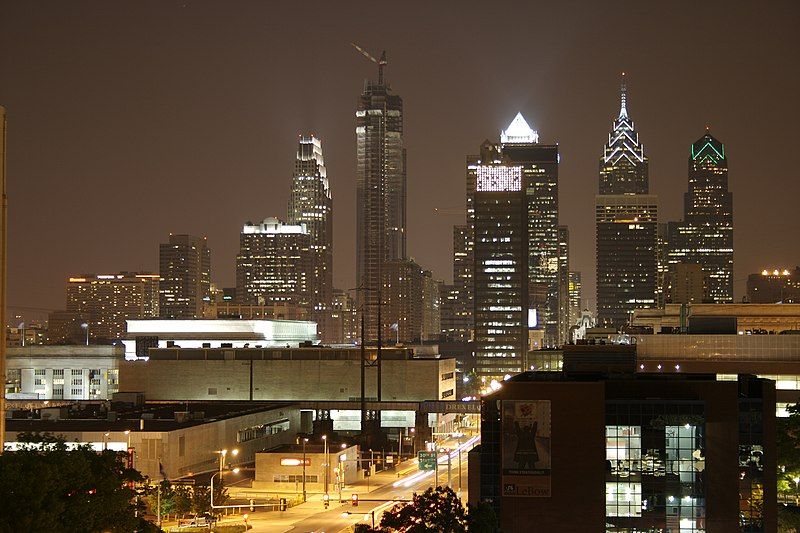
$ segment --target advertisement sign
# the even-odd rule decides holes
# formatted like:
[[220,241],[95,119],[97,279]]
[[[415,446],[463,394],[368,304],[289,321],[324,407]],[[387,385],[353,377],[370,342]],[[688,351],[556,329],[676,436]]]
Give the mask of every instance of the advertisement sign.
[[516,497],[551,497],[551,408],[549,400],[524,401],[518,400],[503,400],[502,405],[502,455],[501,459],[502,475],[501,483],[503,496]]

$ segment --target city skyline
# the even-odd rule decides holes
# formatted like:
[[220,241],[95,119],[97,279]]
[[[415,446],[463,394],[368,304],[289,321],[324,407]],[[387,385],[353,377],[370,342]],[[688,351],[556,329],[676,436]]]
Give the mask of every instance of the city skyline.
[[[216,10],[191,2],[187,7],[146,5],[139,11],[104,12],[86,7],[9,8],[1,24],[0,64],[5,72],[0,98],[8,113],[9,247],[9,316],[19,307],[61,308],[64,278],[81,271],[157,270],[157,243],[168,232],[207,235],[214,252],[214,281],[221,286],[232,286],[237,235],[245,220],[258,220],[285,210],[297,133],[312,132],[323,140],[336,203],[334,287],[355,287],[355,144],[352,111],[365,79],[374,77],[374,68],[348,45],[354,40],[372,52],[388,49],[390,81],[405,103],[405,143],[408,148],[408,256],[449,283],[452,270],[452,225],[465,222],[461,216],[440,213],[463,210],[463,160],[488,134],[504,128],[520,110],[547,140],[560,143],[560,220],[571,229],[570,268],[583,273],[584,305],[594,306],[593,198],[596,188],[597,139],[605,137],[620,71],[627,71],[637,122],[650,159],[651,192],[659,196],[660,221],[680,219],[686,183],[686,149],[708,123],[731,153],[730,190],[741,199],[735,227],[735,301],[742,298],[747,274],[775,265],[789,269],[800,262],[799,253],[786,245],[798,230],[798,220],[776,216],[790,209],[795,186],[790,147],[800,108],[790,97],[800,86],[799,74],[775,66],[797,48],[796,39],[787,39],[796,8],[780,4],[768,14],[729,5],[722,13],[705,4],[693,16],[664,9],[665,23],[648,34],[633,28],[640,45],[622,60],[601,54],[619,44],[616,37],[600,45],[589,13],[543,29],[535,44],[498,41],[520,22],[488,23],[485,53],[458,31],[436,51],[433,28],[426,26],[416,43],[397,29],[381,33],[350,24],[324,30],[316,39],[305,30],[294,39],[310,39],[310,46],[298,50],[308,72],[297,71],[292,54],[270,51],[271,42],[286,37],[276,24],[274,36],[246,18],[267,13],[252,5],[233,16],[238,36],[224,25],[207,38],[227,44],[209,57],[209,67],[194,64],[183,47],[201,46]],[[528,73],[515,71],[515,78],[476,79],[469,68],[439,68],[450,53],[474,54],[472,64],[492,66],[499,49],[516,45],[544,48],[551,56],[534,60]],[[134,50],[108,33],[138,27],[121,19],[126,14],[146,18],[154,33]],[[699,23],[707,12],[751,28],[739,41],[720,28]],[[589,11],[595,15],[629,24],[647,15],[643,11]],[[119,199],[141,189],[150,192],[147,208],[134,211]],[[455,15],[432,7],[432,23],[478,19],[477,11]],[[692,52],[699,41],[715,52],[713,66]],[[331,79],[326,93],[309,81],[321,75]],[[751,73],[733,84],[725,74],[734,69]],[[444,104],[434,92],[460,86]],[[686,23],[681,34],[659,42],[678,23]],[[591,59],[580,54],[589,41],[598,47]],[[73,22],[68,29],[58,29],[59,11]],[[223,69],[219,80],[206,79],[207,68]],[[45,51],[54,44],[67,48],[55,57]],[[92,39],[109,39],[104,49],[95,49]],[[348,7],[340,9],[337,21],[353,16]],[[559,41],[557,27],[575,29]],[[770,55],[747,51],[755,42]],[[62,218],[57,228],[43,212]],[[227,188],[249,190],[246,199]],[[23,66],[30,62],[40,66],[34,73]],[[73,75],[69,56],[78,62]],[[141,216],[150,208],[159,216]],[[553,17],[565,12],[551,7]]]

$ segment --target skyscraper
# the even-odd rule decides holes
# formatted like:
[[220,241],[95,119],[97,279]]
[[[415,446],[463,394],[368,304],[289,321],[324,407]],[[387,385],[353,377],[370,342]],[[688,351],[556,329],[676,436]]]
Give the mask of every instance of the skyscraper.
[[434,278],[430,270],[424,270],[422,281],[423,285],[422,298],[423,302],[422,309],[422,330],[421,341],[439,340],[441,332],[441,309],[440,288],[443,282]]
[[577,325],[578,321],[580,318],[583,307],[582,296],[581,271],[569,271],[569,323],[570,327]]
[[569,244],[569,228],[563,224],[558,227],[558,344],[561,345],[569,341],[569,328],[573,325],[570,321],[570,273]]
[[159,316],[159,275],[146,272],[121,272],[117,274],[101,275],[88,274],[68,278],[66,288],[66,310],[73,313],[84,314],[89,317],[87,334],[90,338],[106,342],[122,338],[126,331],[126,320],[136,318],[151,318]]
[[705,135],[692,144],[688,161],[689,173],[688,190],[684,196],[684,221],[676,223],[669,245],[669,261],[671,265],[678,263],[697,264],[701,267],[706,286],[704,292],[711,303],[733,303],[733,231],[732,194],[728,190],[728,163],[724,145],[707,131]]
[[167,318],[201,318],[203,314],[203,303],[206,299],[210,300],[211,270],[211,254],[205,237],[200,238],[188,235],[177,235],[169,234],[169,243],[161,243],[159,247],[159,273],[161,277],[159,288],[159,316]]
[[545,344],[553,346],[559,342],[558,333],[559,312],[558,297],[558,276],[559,254],[558,231],[558,172],[559,154],[557,145],[540,144],[538,133],[529,126],[519,112],[506,130],[502,131],[499,145],[485,140],[480,149],[480,155],[467,157],[467,218],[468,226],[474,227],[474,198],[478,169],[485,165],[515,165],[521,168],[523,187],[525,191],[527,213],[526,218],[528,285],[528,306],[536,320],[537,327],[543,330]]
[[[521,371],[521,357],[528,349],[528,328],[536,330],[536,336],[551,346],[559,343],[559,253],[567,250],[559,248],[558,215],[558,145],[539,144],[539,137],[519,112],[507,129],[501,132],[499,145],[486,141],[481,145],[480,156],[467,157],[467,218],[472,227],[474,247],[474,324],[478,373],[485,377],[500,377],[516,368]],[[522,214],[517,212],[517,202],[522,202]],[[520,279],[519,268],[524,268],[524,280]],[[526,255],[523,262],[517,258],[520,253]]]
[[468,341],[472,338],[473,320],[473,233],[470,225],[455,225],[453,229],[453,283],[452,287],[453,295],[451,295],[453,319],[448,325],[451,329],[448,334],[452,340]]
[[312,257],[310,236],[304,225],[288,225],[275,218],[269,217],[258,224],[246,223],[240,235],[240,251],[236,259],[236,296],[239,303],[244,304],[288,306],[310,309],[311,301],[310,287],[312,272]]
[[383,71],[386,61],[384,52],[379,65],[377,82],[368,80],[358,101],[356,116],[357,165],[356,172],[357,190],[356,281],[359,288],[359,303],[365,315],[367,340],[375,339],[377,328],[378,304],[381,300],[381,288],[384,278],[383,272],[385,262],[406,259],[406,155],[403,139],[403,105],[401,97],[395,94],[384,80]]
[[386,262],[383,267],[384,279],[382,290],[382,320],[383,324],[382,339],[384,343],[403,342],[419,342],[423,331],[424,281],[423,269],[412,259],[400,259]]
[[330,323],[333,288],[333,229],[332,198],[324,164],[321,141],[313,136],[300,136],[296,158],[288,208],[288,225],[304,225],[310,237],[310,244],[312,259],[310,286],[312,317],[318,324],[318,329],[321,339],[325,342],[333,342],[334,336]]
[[627,109],[627,89],[623,75],[620,100],[620,111],[600,158],[599,193],[596,197],[597,312],[599,323],[619,328],[627,324],[633,309],[655,306],[657,293],[657,247],[658,221],[657,196],[649,195],[648,161]]
[[474,289],[474,325],[476,364],[476,374],[486,382],[501,380],[504,375],[522,371],[522,356],[527,352],[528,338],[528,270],[527,205],[521,166],[502,164],[490,161],[476,166],[476,187],[474,195]]

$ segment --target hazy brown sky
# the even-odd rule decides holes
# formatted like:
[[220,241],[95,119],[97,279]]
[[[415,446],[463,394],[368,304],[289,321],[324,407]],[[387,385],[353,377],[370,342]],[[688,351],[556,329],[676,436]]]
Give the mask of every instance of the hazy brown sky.
[[598,159],[618,106],[619,71],[629,72],[629,108],[650,159],[650,191],[660,196],[662,220],[680,218],[686,182],[688,147],[709,125],[728,150],[734,204],[736,298],[743,296],[746,275],[763,267],[800,265],[798,238],[800,86],[800,2],[391,2],[89,1],[0,1],[0,102],[8,110],[9,307],[63,308],[65,277],[77,273],[157,268],[158,245],[169,232],[207,234],[212,250],[213,278],[226,287],[233,284],[239,229],[244,221],[285,214],[297,134],[310,131],[321,137],[335,203],[335,285],[345,288],[354,286],[355,180],[354,108],[365,78],[375,76],[375,68],[348,45],[352,40],[372,51],[388,50],[387,77],[405,104],[405,140],[408,151],[409,253],[445,281],[452,277],[451,226],[463,217],[434,214],[434,208],[461,209],[464,203],[464,159],[486,138],[495,139],[519,110],[539,132],[541,141],[561,144],[560,219],[571,227],[571,269],[583,271],[585,295],[594,306],[594,238],[593,201],[597,188]]

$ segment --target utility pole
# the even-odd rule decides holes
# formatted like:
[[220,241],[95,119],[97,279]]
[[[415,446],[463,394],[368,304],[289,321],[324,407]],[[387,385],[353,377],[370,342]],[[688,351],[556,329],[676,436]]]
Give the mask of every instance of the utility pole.
[[7,208],[8,204],[6,184],[6,115],[4,106],[0,106],[0,188],[2,195],[0,210],[0,343],[0,454],[3,453],[5,441],[5,422],[6,412],[5,401],[6,385],[6,317],[7,261]]

